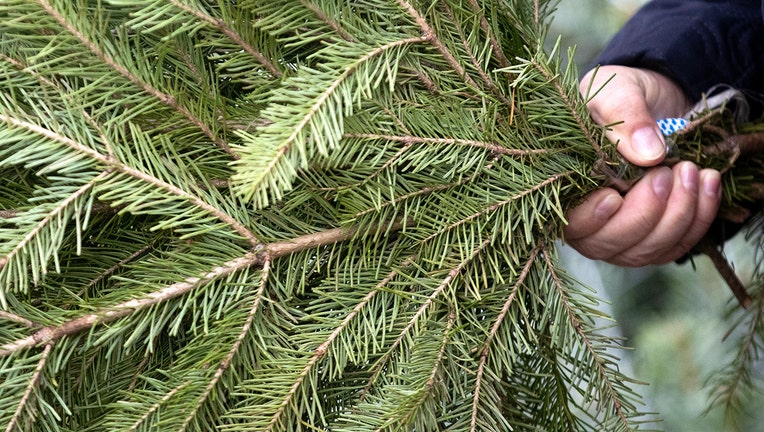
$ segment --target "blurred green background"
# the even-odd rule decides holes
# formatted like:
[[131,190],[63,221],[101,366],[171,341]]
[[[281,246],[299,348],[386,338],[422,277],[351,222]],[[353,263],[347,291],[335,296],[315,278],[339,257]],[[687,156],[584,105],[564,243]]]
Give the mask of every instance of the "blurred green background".
[[[691,262],[635,269],[626,269],[588,260],[565,246],[561,251],[566,268],[579,280],[598,291],[611,304],[602,306],[618,323],[610,331],[624,338],[624,344],[628,349],[618,353],[624,372],[646,383],[635,390],[644,397],[644,411],[655,412],[661,422],[646,426],[672,432],[764,431],[764,397],[758,393],[748,394],[737,414],[739,423],[725,421],[723,405],[709,409],[712,398],[710,382],[736,355],[734,337],[724,338],[736,323],[728,314],[737,307],[730,292],[707,257],[698,257]],[[581,74],[592,66],[593,60],[609,39],[642,4],[645,0],[562,0],[558,6],[549,35],[550,45],[560,35],[563,47],[576,46],[575,62]],[[725,252],[743,281],[750,281],[754,266],[755,247],[739,235],[725,245]]]

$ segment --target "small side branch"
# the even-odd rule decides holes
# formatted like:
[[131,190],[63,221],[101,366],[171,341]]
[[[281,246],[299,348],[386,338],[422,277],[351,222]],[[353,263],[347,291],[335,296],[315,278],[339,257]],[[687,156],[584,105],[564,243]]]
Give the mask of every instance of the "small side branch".
[[258,246],[260,242],[251,231],[231,216],[196,196],[172,184],[134,168],[114,158],[110,155],[105,155],[84,145],[68,137],[38,125],[0,114],[0,121],[5,122],[12,126],[18,127],[70,148],[92,159],[96,162],[116,170],[134,178],[147,182],[180,198],[186,199],[198,207],[208,212],[230,226],[254,247]]
[[376,139],[414,144],[433,145],[455,145],[472,147],[485,149],[495,154],[513,156],[525,156],[550,153],[554,150],[544,148],[540,149],[518,149],[505,147],[493,142],[487,142],[483,141],[454,138],[422,137],[417,136],[395,135],[373,134],[347,133],[342,136],[345,138],[353,138],[374,140]]
[[[542,74],[546,80],[553,84],[558,94],[565,104],[570,112],[579,128],[584,134],[600,160],[608,160],[607,156],[590,130],[591,128],[586,125],[584,120],[576,109],[575,105],[568,95],[568,94],[559,81],[546,70],[543,65],[534,60],[532,63],[538,72]],[[536,6],[538,9],[538,2],[536,2]]]
[[479,405],[485,368],[490,350],[491,344],[503,322],[511,307],[514,303],[520,288],[524,284],[526,279],[530,272],[531,268],[539,253],[541,248],[537,247],[528,258],[516,281],[512,287],[509,294],[486,339],[480,352],[480,357],[475,382],[471,414],[470,428],[470,432],[477,432],[477,419],[479,411]]
[[381,432],[388,429],[389,425],[395,424],[404,425],[408,425],[412,418],[416,415],[418,410],[427,400],[430,396],[438,378],[438,374],[441,369],[442,364],[454,324],[456,320],[456,312],[452,309],[449,313],[448,320],[445,327],[436,359],[427,380],[424,384],[424,389],[420,390],[418,399],[412,403],[406,406],[407,413],[405,417],[399,420],[395,417],[388,418],[375,432]]
[[488,21],[483,13],[483,8],[478,4],[477,0],[469,0],[469,3],[474,12],[480,16],[480,25],[482,30],[488,35],[490,44],[495,57],[497,58],[500,67],[505,68],[511,64],[504,54],[501,44],[491,29]]
[[40,327],[42,326],[30,320],[12,313],[0,310],[0,319],[1,319],[17,323],[25,327],[32,328]]
[[737,354],[725,368],[723,372],[714,378],[714,387],[710,407],[719,406],[724,406],[725,416],[729,416],[732,412],[737,411],[744,402],[744,399],[748,398],[752,389],[751,375],[756,374],[756,365],[760,359],[760,355],[762,324],[764,317],[764,302],[758,296],[753,304],[754,310],[747,314],[749,321],[743,334],[737,343],[738,349]]
[[137,431],[144,422],[150,418],[152,414],[156,412],[159,408],[168,401],[176,394],[181,390],[186,387],[192,382],[187,381],[177,386],[167,393],[148,410],[144,414],[141,418],[136,421],[127,431]]
[[234,358],[237,354],[244,340],[249,333],[264,296],[270,273],[271,260],[268,257],[263,264],[261,278],[259,287],[247,318],[236,340],[223,360],[219,363],[218,368],[191,412],[184,421],[180,430],[185,431],[187,427],[198,413],[201,406],[205,403],[225,372],[229,369]]
[[246,52],[259,62],[272,75],[277,78],[281,78],[283,74],[265,55],[257,50],[243,39],[240,35],[225,22],[221,19],[217,19],[198,9],[192,7],[184,3],[177,0],[170,0],[171,4],[218,29],[238,45]]
[[153,86],[111,57],[71,23],[49,3],[45,0],[35,0],[49,14],[56,19],[66,30],[80,40],[89,51],[117,73],[166,106],[174,110],[200,130],[205,135],[220,148],[235,159],[240,157],[231,148],[228,143],[218,136],[208,125],[179,103],[172,95],[165,93]]
[[494,82],[490,78],[479,63],[462,29],[454,15],[452,10],[445,1],[441,1],[440,3],[451,21],[453,22],[460,37],[462,44],[470,59],[472,64],[480,78],[483,82],[494,94],[500,100],[507,106],[513,107],[514,103],[506,97]]
[[300,3],[305,7],[312,11],[319,19],[325,23],[335,31],[342,38],[346,41],[351,42],[353,41],[353,38],[343,30],[341,26],[334,20],[332,19],[312,1],[300,0]]
[[313,355],[308,361],[303,369],[291,387],[286,397],[282,401],[270,421],[265,432],[271,431],[277,425],[280,418],[297,394],[299,389],[304,381],[317,364],[326,356],[331,345],[341,334],[355,317],[368,305],[381,289],[385,286],[399,273],[396,269],[389,274],[373,289],[364,297],[332,332],[327,339],[316,348]]
[[17,243],[13,249],[0,258],[0,270],[13,260],[16,255],[22,254],[28,244],[32,243],[38,238],[38,234],[47,228],[51,225],[60,224],[62,215],[65,215],[70,208],[77,205],[77,201],[88,193],[99,181],[108,176],[108,172],[104,171],[83,185],[76,191],[63,200],[43,218]]
[[553,278],[556,289],[560,296],[563,307],[567,313],[568,320],[578,336],[586,351],[592,358],[596,372],[600,377],[604,384],[603,392],[607,392],[607,395],[602,395],[610,400],[613,411],[623,425],[627,426],[626,430],[629,430],[629,417],[624,410],[624,404],[615,388],[614,384],[609,376],[605,365],[607,360],[603,358],[584,329],[584,325],[576,314],[574,309],[570,301],[563,288],[563,285],[551,260],[548,252],[544,249],[542,253],[546,263],[547,268]]
[[41,357],[30,380],[13,416],[7,426],[6,432],[11,432],[15,430],[18,422],[22,415],[34,391],[38,385],[49,355],[52,349],[52,344],[46,344]]
[[540,183],[505,200],[492,205],[455,222],[441,229],[422,240],[422,243],[427,242],[440,235],[446,232],[454,229],[485,214],[493,212],[502,206],[507,205],[529,194],[538,190],[574,173],[571,171],[566,172],[553,175]]
[[423,37],[433,45],[443,56],[447,62],[456,73],[465,80],[467,84],[474,88],[480,88],[477,84],[468,74],[456,57],[455,58],[441,40],[437,38],[436,33],[430,26],[427,21],[416,9],[411,3],[406,0],[396,0],[400,7],[407,11],[421,29]]
[[457,266],[450,270],[446,276],[414,314],[384,355],[378,361],[365,387],[364,394],[368,392],[372,385],[379,375],[390,357],[404,340],[407,335],[420,319],[429,309],[435,301],[467,265],[480,255],[480,254],[490,243],[490,239],[485,239],[472,253],[471,255],[460,262]]

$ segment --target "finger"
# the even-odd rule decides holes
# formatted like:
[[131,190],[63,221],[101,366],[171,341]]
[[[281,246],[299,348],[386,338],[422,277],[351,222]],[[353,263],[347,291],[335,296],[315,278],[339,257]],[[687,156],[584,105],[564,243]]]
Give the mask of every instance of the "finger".
[[721,200],[721,176],[719,172],[714,170],[706,169],[700,171],[700,186],[698,192],[697,208],[695,213],[695,217],[691,225],[683,237],[678,241],[676,245],[660,258],[659,260],[663,262],[671,262],[676,260],[683,256],[694,246],[701,240],[715,219]]
[[672,171],[673,177],[673,183],[667,206],[659,221],[649,233],[641,240],[628,249],[609,259],[611,263],[623,266],[637,267],[649,264],[659,264],[670,261],[668,258],[689,232],[695,220],[698,207],[698,201],[700,177],[697,166],[690,162],[683,162],[674,166]]
[[659,222],[665,211],[674,180],[672,170],[666,167],[660,167],[650,171],[627,193],[621,206],[602,228],[590,235],[569,241],[572,246],[585,256],[594,259],[606,260],[625,251],[645,238]]
[[566,216],[569,224],[565,226],[563,232],[563,238],[565,241],[574,240],[591,235],[603,227],[609,219],[621,206],[623,199],[614,189],[604,188],[591,193],[584,202],[569,211]]

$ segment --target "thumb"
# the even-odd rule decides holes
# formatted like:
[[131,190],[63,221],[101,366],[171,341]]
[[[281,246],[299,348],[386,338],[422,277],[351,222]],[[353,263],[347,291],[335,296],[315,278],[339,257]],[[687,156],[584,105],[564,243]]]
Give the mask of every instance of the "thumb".
[[581,89],[601,89],[587,104],[593,119],[600,125],[612,125],[606,133],[607,138],[618,145],[618,151],[631,163],[641,166],[653,166],[662,161],[666,153],[666,144],[651,112],[648,100],[648,91],[645,87],[644,79],[638,75],[639,71],[623,68],[614,76],[600,69],[596,74],[592,71],[581,80]]

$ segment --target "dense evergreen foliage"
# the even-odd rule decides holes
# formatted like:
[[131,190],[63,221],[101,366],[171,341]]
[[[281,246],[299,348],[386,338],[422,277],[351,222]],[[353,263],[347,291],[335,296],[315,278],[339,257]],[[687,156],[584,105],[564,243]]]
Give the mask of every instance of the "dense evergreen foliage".
[[[556,260],[566,209],[608,180],[617,157],[587,114],[574,68],[565,67],[559,51],[546,53],[542,45],[553,4],[544,1],[270,0],[4,0],[0,6],[0,427],[8,431],[341,431],[636,430],[653,417],[640,413],[635,384],[618,370],[619,341],[603,336],[596,295],[567,276]],[[760,344],[762,304],[754,294],[740,367],[730,371],[730,380],[744,378]],[[728,196],[751,192],[746,173],[726,179]],[[735,389],[720,394],[734,405]]]

